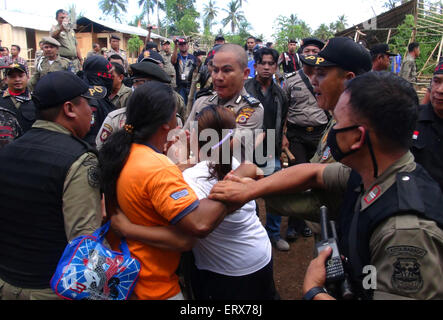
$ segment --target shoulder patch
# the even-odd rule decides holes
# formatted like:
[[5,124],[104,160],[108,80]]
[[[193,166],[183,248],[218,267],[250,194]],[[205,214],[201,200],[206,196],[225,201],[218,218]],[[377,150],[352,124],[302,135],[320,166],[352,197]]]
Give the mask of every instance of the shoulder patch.
[[258,106],[260,103],[260,101],[252,96],[248,95],[244,95],[243,97],[242,95],[243,100],[244,100],[251,106]]
[[180,191],[179,191],[172,194],[171,193],[171,198],[175,199],[173,200],[178,200],[189,195],[189,193],[187,189],[185,189]]

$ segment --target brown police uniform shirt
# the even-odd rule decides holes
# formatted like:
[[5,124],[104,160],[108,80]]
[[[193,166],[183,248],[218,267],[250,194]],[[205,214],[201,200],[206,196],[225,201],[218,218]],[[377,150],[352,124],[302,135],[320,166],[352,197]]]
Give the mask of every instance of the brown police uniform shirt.
[[53,35],[60,30],[61,26],[57,24],[52,27],[50,31],[50,36],[57,40],[61,45],[59,48],[59,55],[63,57],[67,57],[71,59],[77,57],[77,41],[75,36],[75,32],[73,29],[67,30],[63,30],[56,36]]
[[288,112],[287,121],[292,124],[303,127],[315,127],[325,125],[328,123],[328,119],[323,109],[319,107],[315,98],[306,85],[298,72],[294,72],[285,75],[285,81],[284,90],[288,97],[290,102]]
[[59,71],[66,71],[75,72],[75,69],[72,63],[69,59],[62,57],[59,54],[56,59],[52,62],[46,57],[41,58],[35,69],[34,73],[28,85],[28,87],[32,90],[34,89],[38,81],[44,76],[49,73]]
[[159,51],[161,52],[159,53],[162,57],[164,61],[164,70],[171,78],[171,84],[174,89],[176,86],[176,71],[171,61],[172,53],[167,53],[163,51]]
[[111,101],[117,109],[119,109],[125,107],[128,100],[132,93],[132,89],[122,84],[119,90],[115,96],[111,99]]
[[[102,219],[101,208],[101,198],[99,184],[98,160],[95,154],[87,152],[81,156],[74,162],[69,170],[64,183],[63,196],[63,212],[66,236],[69,241],[81,235],[92,234],[101,224]],[[42,120],[38,120],[34,123],[33,128],[41,128],[60,133],[71,135],[71,132],[62,126],[56,123]]]
[[335,119],[331,118],[320,141],[318,145],[317,150],[313,157],[310,161],[312,163],[333,163],[335,162],[334,158],[333,158],[329,147],[327,144],[327,140],[329,133],[331,129],[336,123]]
[[120,56],[123,58],[125,71],[128,71],[128,68],[129,66],[127,58],[126,53],[124,50],[120,49],[117,51],[111,48],[106,52],[105,57],[107,59],[109,59],[109,57],[115,54]]
[[[375,266],[377,271],[377,288],[374,293],[374,299],[443,299],[443,286],[441,285],[443,277],[443,231],[432,221],[424,219],[417,215],[400,213],[379,224],[371,236],[369,245],[371,258],[371,265]],[[381,197],[396,181],[396,175],[400,172],[412,172],[416,166],[413,155],[408,152],[383,173],[360,197],[361,205],[361,214]],[[324,182],[328,189],[338,189],[344,192],[351,169],[339,163],[334,163],[325,168],[323,176]]]

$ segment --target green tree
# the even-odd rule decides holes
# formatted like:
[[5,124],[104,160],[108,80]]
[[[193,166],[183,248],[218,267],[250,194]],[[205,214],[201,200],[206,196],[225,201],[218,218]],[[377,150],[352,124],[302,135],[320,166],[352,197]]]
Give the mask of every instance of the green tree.
[[224,27],[229,24],[231,25],[231,30],[233,34],[235,33],[235,29],[239,26],[242,21],[247,20],[245,19],[243,11],[240,10],[241,6],[239,0],[231,0],[231,1],[228,5],[228,9],[222,9],[229,15],[221,21],[221,22]]
[[275,46],[277,50],[281,52],[287,50],[287,44],[289,39],[302,39],[310,36],[312,31],[308,25],[304,21],[299,19],[295,14],[290,14],[292,15],[286,16],[280,15],[277,19],[276,24],[274,27],[274,32]]
[[219,8],[215,6],[215,2],[213,0],[209,0],[208,4],[205,4],[203,10],[203,24],[205,29],[209,29],[210,30],[213,24],[214,19],[217,17]]
[[184,34],[189,35],[189,34],[198,32],[199,26],[197,19],[199,15],[194,6],[196,0],[165,0],[165,10],[166,16],[165,21],[167,29],[169,34]]
[[318,28],[314,33],[314,37],[316,37],[324,41],[326,41],[331,38],[334,37],[334,32],[325,24],[321,24]]
[[140,49],[143,47],[144,43],[137,35],[132,35],[130,39],[128,41],[128,50],[131,56],[134,57],[135,54],[136,58],[140,53]]
[[99,5],[99,7],[105,15],[110,15],[113,17],[116,22],[120,22],[121,23],[122,21],[120,17],[121,15],[121,11],[126,13],[127,0],[100,0]]
[[147,19],[147,23],[148,25],[151,24],[150,19],[150,12],[154,13],[155,4],[154,6],[154,1],[150,0],[138,0],[138,4],[141,8],[142,6],[142,11],[143,15],[146,15]]

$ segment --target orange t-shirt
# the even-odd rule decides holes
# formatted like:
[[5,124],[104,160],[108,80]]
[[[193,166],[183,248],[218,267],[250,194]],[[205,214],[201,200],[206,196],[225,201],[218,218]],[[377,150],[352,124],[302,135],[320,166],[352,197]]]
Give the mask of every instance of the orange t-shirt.
[[[145,145],[133,144],[131,148],[130,154],[117,182],[117,195],[119,205],[131,222],[135,224],[147,226],[165,226],[176,223],[199,205],[198,197],[185,181],[181,172],[166,156]],[[136,298],[146,300],[161,300],[171,298],[180,292],[178,278],[175,273],[179,265],[180,253],[155,248],[139,242],[127,240],[131,254],[141,262],[141,269],[139,278],[134,290]],[[119,241],[112,237],[107,237],[114,250],[118,250]]]

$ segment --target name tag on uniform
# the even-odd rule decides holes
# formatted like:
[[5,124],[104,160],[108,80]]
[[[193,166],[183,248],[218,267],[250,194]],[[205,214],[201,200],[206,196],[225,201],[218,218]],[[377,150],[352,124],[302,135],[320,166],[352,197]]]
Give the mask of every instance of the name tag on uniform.
[[171,196],[174,200],[178,200],[189,195],[188,190],[184,189],[185,190],[179,191],[177,192],[172,194]]

